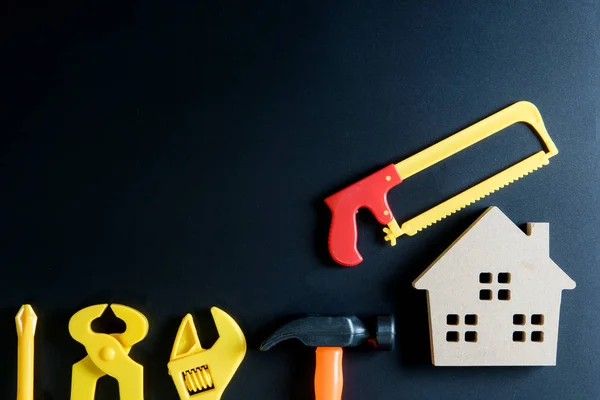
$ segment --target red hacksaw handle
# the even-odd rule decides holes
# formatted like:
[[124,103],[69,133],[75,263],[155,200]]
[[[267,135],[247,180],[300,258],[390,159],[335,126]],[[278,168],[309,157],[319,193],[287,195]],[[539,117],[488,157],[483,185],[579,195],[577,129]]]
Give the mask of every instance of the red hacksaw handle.
[[332,211],[332,220],[329,235],[328,245],[331,256],[338,263],[345,266],[354,266],[360,263],[363,259],[357,248],[357,227],[355,214],[363,207],[369,209],[380,223],[386,225],[392,221],[393,215],[388,205],[387,194],[391,188],[401,183],[402,180],[393,164],[384,168],[325,199],[325,202]]

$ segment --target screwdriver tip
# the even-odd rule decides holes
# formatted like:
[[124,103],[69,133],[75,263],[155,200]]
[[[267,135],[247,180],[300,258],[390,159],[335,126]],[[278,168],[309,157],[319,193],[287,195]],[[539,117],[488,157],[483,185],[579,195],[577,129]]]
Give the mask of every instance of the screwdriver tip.
[[22,306],[17,314],[15,319],[17,331],[18,336],[22,336],[25,332],[33,336],[35,332],[37,321],[37,316],[30,304],[26,304]]

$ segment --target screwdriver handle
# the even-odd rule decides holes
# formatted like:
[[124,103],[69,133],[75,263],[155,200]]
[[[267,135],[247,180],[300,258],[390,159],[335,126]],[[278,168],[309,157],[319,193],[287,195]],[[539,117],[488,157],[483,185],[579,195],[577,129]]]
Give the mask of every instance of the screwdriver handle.
[[18,353],[17,357],[18,361],[17,372],[17,400],[33,400],[34,378],[34,339],[37,323],[37,316],[31,306],[27,304],[21,307],[15,319],[18,342]]

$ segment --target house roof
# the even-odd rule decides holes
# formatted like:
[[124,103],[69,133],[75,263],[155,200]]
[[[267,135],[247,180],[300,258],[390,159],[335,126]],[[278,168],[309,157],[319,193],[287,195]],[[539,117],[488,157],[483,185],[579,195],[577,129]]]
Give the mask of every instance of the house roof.
[[418,289],[429,289],[439,280],[444,273],[452,273],[447,268],[455,268],[463,260],[472,257],[484,257],[489,254],[509,254],[514,257],[533,259],[545,266],[545,272],[560,289],[575,289],[575,282],[555,263],[549,258],[549,223],[528,223],[526,233],[517,226],[497,207],[490,207],[466,230],[413,282],[413,286]]

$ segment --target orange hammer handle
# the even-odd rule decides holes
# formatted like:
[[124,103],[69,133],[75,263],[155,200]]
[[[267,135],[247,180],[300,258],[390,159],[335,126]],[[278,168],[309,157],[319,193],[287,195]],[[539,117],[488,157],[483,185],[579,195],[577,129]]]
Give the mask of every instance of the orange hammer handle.
[[317,347],[316,352],[315,389],[315,400],[342,400],[343,378],[342,362],[343,350],[341,347]]

